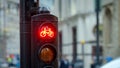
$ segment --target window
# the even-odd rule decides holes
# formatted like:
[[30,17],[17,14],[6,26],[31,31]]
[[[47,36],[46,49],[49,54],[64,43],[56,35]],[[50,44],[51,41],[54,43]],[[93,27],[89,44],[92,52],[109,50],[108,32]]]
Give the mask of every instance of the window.
[[106,19],[107,26],[108,36],[108,42],[109,44],[112,40],[112,35],[111,37],[112,33],[112,17],[111,10],[108,8],[107,7],[105,11]]
[[62,0],[59,0],[59,8],[58,6],[59,10],[59,16],[61,19],[62,15]]
[[77,56],[77,31],[76,27],[73,27],[72,29],[73,41],[73,62],[76,60]]
[[8,2],[7,8],[7,12],[10,13],[18,15],[19,13],[19,4],[12,2],[8,1],[7,4]]
[[76,13],[76,6],[77,8],[76,4],[77,0],[71,0],[71,8],[70,12],[71,10],[71,15],[77,14]]
[[60,53],[62,56],[62,32],[59,32],[59,45]]
[[[92,58],[95,63],[96,61],[96,56],[97,54],[96,49],[97,49],[95,45],[93,45],[92,48]],[[101,64],[102,62],[103,50],[103,48],[100,44],[99,49],[99,58]]]

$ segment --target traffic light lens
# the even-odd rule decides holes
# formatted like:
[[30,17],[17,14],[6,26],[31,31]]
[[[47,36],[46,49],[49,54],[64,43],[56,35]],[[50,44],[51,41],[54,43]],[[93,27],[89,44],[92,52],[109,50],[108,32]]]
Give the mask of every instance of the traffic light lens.
[[40,38],[48,40],[48,39],[52,39],[55,38],[56,34],[56,30],[54,29],[56,29],[54,25],[50,23],[46,23],[44,24],[41,26],[40,26],[39,30],[39,34]]
[[47,48],[43,48],[45,49],[42,49],[41,54],[41,58],[43,61],[48,62],[52,61],[54,55],[51,49]]
[[49,26],[46,26],[42,27],[42,28],[40,32],[40,36],[42,37],[46,37],[47,36],[52,38],[53,36],[54,38],[54,33],[51,28],[47,27]]
[[48,63],[52,62],[55,58],[55,53],[56,55],[55,50],[53,47],[48,47],[50,46],[46,47],[43,47],[40,52],[39,55],[39,57],[43,62]]

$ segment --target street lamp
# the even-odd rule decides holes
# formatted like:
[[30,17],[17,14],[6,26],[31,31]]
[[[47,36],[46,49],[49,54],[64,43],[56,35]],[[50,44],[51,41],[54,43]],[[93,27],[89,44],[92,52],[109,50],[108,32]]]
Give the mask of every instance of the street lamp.
[[84,48],[84,44],[86,43],[85,40],[81,40],[80,42],[82,46],[82,50],[81,48],[82,52],[82,56],[83,62],[83,68],[84,68],[84,63],[85,65],[84,60],[85,55]]

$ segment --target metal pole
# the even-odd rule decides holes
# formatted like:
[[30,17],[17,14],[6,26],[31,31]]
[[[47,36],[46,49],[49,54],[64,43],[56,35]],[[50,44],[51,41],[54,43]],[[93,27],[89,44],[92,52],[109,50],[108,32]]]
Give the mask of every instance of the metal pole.
[[80,42],[82,46],[82,50],[81,48],[82,52],[82,56],[83,62],[83,68],[84,68],[85,62],[84,64],[85,57],[84,46],[85,42],[86,44],[85,40],[83,40]]
[[96,35],[97,36],[96,39],[96,45],[97,43],[96,48],[96,68],[99,68],[100,63],[99,60],[100,53],[99,42],[99,16],[100,4],[100,0],[96,0],[96,18],[97,26],[96,24],[97,28],[96,26],[97,30]]
[[83,68],[84,68],[84,63],[85,65],[84,60],[85,54],[84,56],[85,52],[84,54],[84,44],[82,44],[82,54],[83,64]]
[[[21,57],[20,61],[21,63],[20,64],[21,68],[32,68],[30,67],[31,63],[30,65],[31,60],[30,62],[30,57],[31,57],[29,52],[27,51],[31,48],[27,46],[29,45],[30,47],[30,43],[27,43],[29,41],[30,42],[30,40],[27,40],[27,35],[24,33],[29,33],[31,33],[27,31],[29,30],[25,29],[25,26],[27,28],[31,26],[27,26],[24,24],[28,24],[27,23],[26,19],[29,17],[26,17],[26,9],[25,11],[26,5],[26,1],[24,0],[20,0],[20,59]],[[29,36],[30,37],[30,35],[28,34]],[[29,56],[29,57],[28,58],[28,56]],[[30,39],[30,38],[29,38],[29,39]]]
[[36,4],[34,1],[35,0],[20,0],[20,53],[21,59],[20,60],[21,68],[31,68],[31,16],[36,14],[37,13],[33,13],[31,12],[35,9],[31,10],[33,9],[31,8],[38,7],[39,3],[37,2],[40,0],[37,0]]
[[20,57],[21,59],[20,60],[21,64],[20,62],[21,68],[31,68],[31,17],[30,14],[31,16],[30,10],[31,12],[31,8],[34,4],[34,1],[32,0],[20,0]]

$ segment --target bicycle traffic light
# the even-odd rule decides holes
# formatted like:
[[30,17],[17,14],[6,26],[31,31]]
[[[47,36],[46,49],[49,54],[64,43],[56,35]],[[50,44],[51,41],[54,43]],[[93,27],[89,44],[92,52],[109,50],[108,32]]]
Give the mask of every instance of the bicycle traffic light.
[[35,15],[31,17],[31,21],[32,19],[31,24],[31,67],[34,68],[58,68],[58,55],[57,57],[58,53],[58,20],[56,16],[52,15],[49,13],[44,13],[36,15]]

